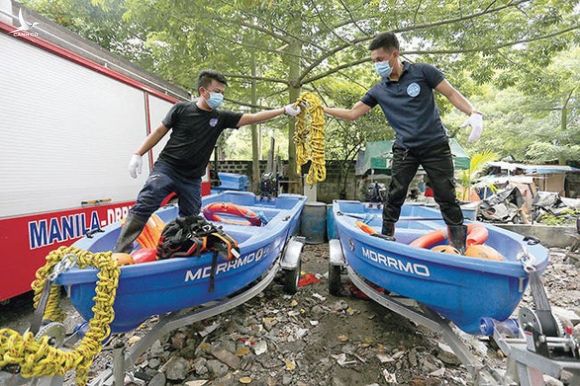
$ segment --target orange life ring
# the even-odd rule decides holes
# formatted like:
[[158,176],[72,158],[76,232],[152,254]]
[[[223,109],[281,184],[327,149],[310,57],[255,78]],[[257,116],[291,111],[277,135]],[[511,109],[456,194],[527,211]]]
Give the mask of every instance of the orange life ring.
[[[203,213],[207,220],[221,222],[229,224],[240,225],[247,225],[260,226],[262,222],[259,216],[254,212],[244,207],[232,203],[220,202],[207,204],[203,209]],[[221,213],[244,218],[247,221],[238,221],[226,219],[217,214]]]
[[[447,233],[446,229],[439,229],[422,236],[410,243],[410,246],[430,249],[433,245],[441,242],[447,239]],[[468,229],[468,233],[466,243],[467,248],[472,245],[480,245],[486,242],[489,236],[488,230],[483,224],[471,223],[467,225]]]

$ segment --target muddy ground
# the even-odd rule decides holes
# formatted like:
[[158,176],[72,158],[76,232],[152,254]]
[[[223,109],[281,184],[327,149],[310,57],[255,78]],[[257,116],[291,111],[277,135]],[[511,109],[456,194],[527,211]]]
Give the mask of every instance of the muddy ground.
[[[400,384],[415,385],[463,385],[472,383],[473,379],[454,355],[450,353],[435,334],[372,302],[355,297],[345,277],[343,297],[334,297],[327,292],[328,244],[306,246],[302,256],[304,273],[318,274],[320,282],[302,287],[294,296],[285,295],[280,283],[275,283],[253,300],[227,313],[173,332],[155,344],[137,363],[138,375],[145,380],[143,384],[156,386],[185,384],[189,386],[212,385],[374,385]],[[551,264],[545,274],[546,289],[553,304],[567,310],[580,314],[580,270],[565,259],[565,251],[553,249],[551,253]],[[22,296],[6,306],[0,306],[0,326],[24,330],[31,315],[31,296]],[[133,345],[153,324],[154,319],[130,334],[115,336],[93,366],[92,374],[108,367],[111,361],[111,348],[118,340]],[[484,341],[464,336],[478,357],[499,368],[505,365],[505,359]],[[217,325],[217,329],[202,338],[208,327]],[[69,319],[67,323],[69,331],[78,319]],[[75,384],[70,376],[66,384]],[[531,299],[526,296],[524,302]]]

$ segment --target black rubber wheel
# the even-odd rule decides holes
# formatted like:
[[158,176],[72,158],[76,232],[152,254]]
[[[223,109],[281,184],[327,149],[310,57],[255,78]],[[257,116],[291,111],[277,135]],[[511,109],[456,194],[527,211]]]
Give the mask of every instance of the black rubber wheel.
[[291,295],[295,294],[298,290],[298,282],[300,278],[301,270],[301,260],[299,257],[297,268],[290,270],[284,270],[284,292]]
[[337,265],[329,264],[328,288],[330,294],[336,296],[342,295],[341,294],[342,285],[341,280],[341,275],[342,267]]

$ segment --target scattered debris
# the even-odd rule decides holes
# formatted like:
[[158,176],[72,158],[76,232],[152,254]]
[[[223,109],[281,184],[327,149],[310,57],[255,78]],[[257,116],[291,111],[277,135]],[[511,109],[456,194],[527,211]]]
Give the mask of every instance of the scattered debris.
[[439,369],[430,373],[429,374],[429,375],[438,377],[442,377],[445,373],[445,368],[443,367]]
[[309,285],[316,284],[320,283],[320,279],[316,277],[317,276],[311,273],[305,273],[307,274],[303,274],[299,280],[298,285],[300,287],[304,287]]
[[189,381],[185,382],[185,386],[203,386],[209,381],[207,380],[195,380],[193,381]]
[[218,350],[213,350],[211,353],[214,357],[230,367],[230,368],[234,369],[238,369],[240,366],[240,359],[235,355],[228,351],[224,349],[216,349]]
[[327,298],[317,293],[313,293],[312,296],[313,297],[321,301],[322,302],[326,301]]
[[289,359],[285,360],[285,366],[286,370],[290,371],[294,371],[296,368],[296,364],[294,360],[287,360]]
[[267,352],[268,346],[267,348],[267,343],[264,341],[258,341],[254,347],[254,353],[258,356],[263,354]]
[[180,381],[184,380],[187,376],[189,371],[189,362],[185,359],[181,357],[173,357],[164,365],[165,369],[165,374],[168,380],[176,381]]
[[345,367],[351,365],[356,364],[356,361],[352,360],[353,361],[347,361],[347,358],[345,353],[343,353],[336,355],[332,355],[333,358],[336,359],[337,363],[342,367]]
[[383,353],[380,353],[376,355],[379,360],[381,364],[394,362],[395,360],[395,359]]
[[384,369],[383,370],[383,375],[386,382],[389,383],[397,384],[396,374],[394,373],[390,373],[388,370]]
[[437,354],[439,359],[445,363],[449,365],[458,365],[461,363],[451,348],[447,345],[439,341],[438,346],[438,352]]
[[214,323],[212,324],[204,329],[204,330],[198,332],[199,335],[203,338],[207,336],[220,327],[220,323]]
[[[238,385],[243,384],[266,386],[281,385],[322,385],[349,386],[355,384],[371,386],[403,383],[413,386],[433,386],[443,384],[458,386],[469,384],[472,380],[464,366],[458,366],[458,359],[437,335],[424,328],[416,326],[372,301],[363,301],[352,296],[335,297],[328,294],[324,279],[321,283],[306,286],[292,296],[284,296],[281,285],[273,284],[260,295],[241,306],[206,321],[182,328],[156,342],[140,359],[138,367],[148,378],[146,385],[163,386],[170,384],[182,384],[188,386]],[[580,336],[580,304],[580,269],[566,261],[566,250],[552,248],[549,265],[544,276],[544,282],[556,313],[574,325],[574,333]],[[304,249],[309,265],[305,268],[312,272],[324,272],[328,264],[327,245],[314,246],[308,245]],[[477,357],[491,360],[495,366],[505,366],[506,361],[484,343],[476,341],[469,343]],[[98,358],[91,370],[91,377],[97,372],[111,365],[111,350],[107,350]],[[145,322],[142,328],[132,333],[113,337],[134,345],[152,323]],[[522,305],[530,305],[531,297],[526,293]],[[563,374],[561,382],[568,385]],[[74,377],[66,384],[73,385]]]
[[131,346],[140,341],[142,337],[134,335],[127,340],[127,344],[130,346]]

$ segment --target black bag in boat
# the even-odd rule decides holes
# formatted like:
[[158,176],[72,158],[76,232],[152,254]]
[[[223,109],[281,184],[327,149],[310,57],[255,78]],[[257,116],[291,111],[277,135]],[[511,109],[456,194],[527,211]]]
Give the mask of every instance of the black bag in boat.
[[157,248],[159,259],[166,259],[174,257],[187,256],[197,256],[202,252],[208,250],[212,250],[217,253],[221,253],[229,260],[239,256],[239,249],[236,241],[224,232],[221,227],[217,227],[200,216],[188,216],[186,217],[179,217],[167,224],[162,233]]

